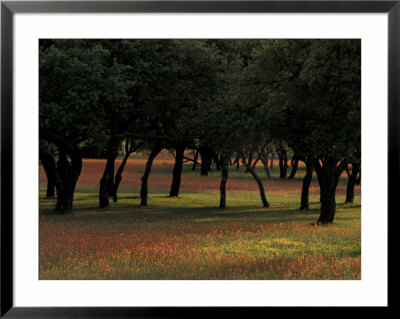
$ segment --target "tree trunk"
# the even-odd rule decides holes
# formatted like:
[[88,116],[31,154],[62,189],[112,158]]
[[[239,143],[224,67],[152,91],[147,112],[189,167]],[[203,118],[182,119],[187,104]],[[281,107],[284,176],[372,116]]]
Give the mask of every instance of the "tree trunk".
[[55,194],[55,184],[53,179],[48,179],[46,194],[46,198],[54,198]]
[[321,224],[325,224],[332,223],[334,219],[335,212],[336,206],[335,195],[336,187],[335,183],[332,178],[329,180],[324,182],[320,187],[322,188],[321,211],[320,218],[319,216],[318,223]]
[[56,165],[53,156],[49,153],[43,150],[39,150],[39,159],[41,160],[47,179],[47,188],[46,197],[49,198],[54,198],[55,193],[54,190],[56,185],[55,182]]
[[323,162],[323,166],[322,168],[318,160],[313,160],[314,167],[317,173],[321,191],[321,211],[320,216],[318,220],[318,224],[327,224],[332,223],[334,219],[336,206],[335,195],[337,185],[339,181],[340,176],[342,172],[343,168],[342,163],[337,167],[337,161],[332,159],[328,159]]
[[[103,208],[109,206],[109,197],[113,196],[114,190],[114,180],[113,182],[114,176],[114,165],[117,154],[117,152],[113,151],[107,157],[106,165],[104,170],[103,175],[100,181],[99,198],[99,206]],[[111,183],[112,187],[109,187]]]
[[211,156],[213,161],[216,165],[216,168],[219,172],[221,169],[220,160],[217,153],[213,152],[211,152]]
[[271,157],[270,166],[270,170],[273,170],[274,154],[274,152],[271,152]]
[[271,178],[270,171],[268,167],[268,159],[267,156],[265,161],[262,157],[261,160],[261,161],[263,165],[266,172],[268,178]]
[[353,203],[354,201],[354,190],[357,178],[358,172],[359,172],[360,164],[354,163],[352,163],[352,169],[351,173],[348,178],[348,180],[346,192],[346,198],[345,203]]
[[228,178],[228,168],[229,156],[223,157],[221,154],[221,176],[222,176],[220,184],[220,203],[219,208],[225,208],[226,206],[226,185]]
[[361,163],[360,165],[358,177],[356,180],[356,185],[360,185],[361,183]]
[[288,179],[294,179],[295,176],[298,168],[298,162],[299,160],[297,156],[295,156],[297,155],[293,156],[291,163],[292,169],[291,173]]
[[[260,156],[257,157],[256,161],[252,164],[253,158],[253,152],[249,152],[247,159],[245,155],[243,152],[239,153],[242,159],[242,162],[246,169],[252,176],[257,183],[259,188],[260,195],[263,206],[264,207],[269,207],[269,204],[266,197],[264,187],[262,182],[258,175],[256,174],[255,170],[256,164],[260,158]],[[261,157],[261,161],[264,163],[263,159]]]
[[192,167],[192,171],[195,171],[197,164],[198,155],[199,153],[197,149],[194,154],[194,162]]
[[236,170],[239,170],[240,164],[240,158],[238,155],[235,161],[236,161]]
[[312,179],[313,170],[313,166],[311,160],[307,160],[305,161],[306,167],[306,173],[304,178],[303,179],[302,191],[301,196],[301,203],[300,210],[308,210],[309,208],[309,189]]
[[173,171],[173,178],[170,190],[170,197],[177,197],[179,194],[179,190],[181,181],[181,177],[183,165],[183,160],[185,147],[183,146],[177,146],[176,148],[176,152],[175,163]]
[[246,163],[246,157],[242,155],[242,163],[244,164],[245,168],[245,173],[248,173],[249,171],[249,165],[250,167],[253,160],[253,152],[249,152],[247,160],[249,164],[248,166]]
[[140,205],[147,205],[148,191],[148,178],[150,174],[152,166],[153,161],[157,155],[161,152],[162,148],[160,145],[157,145],[152,149],[147,161],[145,171],[141,179],[142,182],[141,187],[140,193],[141,201]]
[[201,158],[201,175],[203,176],[207,176],[209,171],[211,171],[211,155],[209,149],[206,147],[201,147],[200,146],[199,151]]
[[131,153],[132,152],[126,152],[121,164],[118,169],[116,174],[115,177],[113,188],[113,202],[117,202],[118,200],[117,192],[121,181],[122,179],[122,173],[126,165],[128,159]]
[[258,162],[260,161],[260,157],[258,156],[252,165],[252,169],[254,169],[255,171]]
[[76,183],[80,175],[82,167],[82,157],[80,153],[76,151],[69,153],[70,157],[70,162],[68,161],[67,156],[65,152],[59,148],[59,156],[57,166],[57,171],[56,178],[55,182],[57,186],[57,201],[55,211],[60,214],[64,214],[70,212],[73,206],[73,199]]
[[266,172],[268,178],[271,178],[270,171],[268,167],[268,152],[267,154],[263,153],[259,153],[259,158],[261,161]]
[[113,197],[114,195],[114,182],[115,164],[115,157],[113,161],[112,160],[112,165],[110,168],[110,173],[109,171],[110,176],[111,177],[107,178],[107,192],[109,197]]
[[259,188],[260,196],[262,201],[263,207],[269,207],[269,204],[266,197],[264,187],[262,182],[258,175],[256,173],[254,169],[250,167],[249,170],[250,173],[257,183]]
[[280,178],[282,179],[286,179],[287,177],[287,167],[288,169],[287,160],[287,155],[286,150],[280,150],[282,151],[278,152],[279,160],[280,174]]

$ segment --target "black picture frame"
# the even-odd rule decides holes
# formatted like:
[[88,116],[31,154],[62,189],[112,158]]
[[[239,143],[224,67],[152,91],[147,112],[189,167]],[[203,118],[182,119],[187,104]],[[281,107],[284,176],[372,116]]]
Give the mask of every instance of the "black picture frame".
[[[155,307],[151,308],[141,307],[83,307],[34,307],[28,308],[14,307],[13,300],[13,21],[15,13],[118,13],[125,12],[148,13],[204,13],[237,12],[254,13],[258,12],[283,13],[388,13],[388,159],[388,226],[389,241],[392,232],[389,227],[393,227],[392,216],[400,211],[396,196],[397,191],[400,187],[399,160],[400,126],[398,122],[400,118],[400,1],[262,1],[215,1],[1,1],[1,186],[0,210],[1,216],[1,317],[10,318],[162,318],[190,317],[209,314],[224,316],[233,309],[204,307],[199,308],[185,307]],[[255,311],[267,311],[262,307],[241,307],[233,310],[233,314],[243,317],[252,317]],[[306,314],[311,310],[306,307],[291,307],[284,309],[297,315]],[[392,295],[389,295],[388,306],[379,309],[390,310]],[[333,308],[329,310],[334,313],[339,309]]]

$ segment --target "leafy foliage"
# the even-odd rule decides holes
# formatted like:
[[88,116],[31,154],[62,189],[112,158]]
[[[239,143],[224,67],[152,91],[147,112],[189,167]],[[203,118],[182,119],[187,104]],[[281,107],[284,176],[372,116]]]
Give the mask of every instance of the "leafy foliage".
[[110,153],[115,155],[126,138],[149,149],[155,144],[170,148],[199,148],[203,146],[226,159],[235,152],[248,155],[248,164],[253,154],[266,154],[271,151],[283,154],[286,162],[288,154],[296,154],[314,161],[319,179],[326,193],[333,194],[344,163],[360,160],[361,110],[361,40],[227,40],[139,39],[130,40],[42,40],[40,51],[40,137],[48,143],[54,144],[67,155],[72,151],[86,157],[109,157]]

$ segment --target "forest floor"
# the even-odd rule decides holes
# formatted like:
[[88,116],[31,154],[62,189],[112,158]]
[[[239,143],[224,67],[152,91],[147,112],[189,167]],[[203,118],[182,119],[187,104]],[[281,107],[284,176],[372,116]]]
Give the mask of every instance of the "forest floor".
[[53,214],[55,199],[45,199],[46,180],[42,166],[40,170],[39,251],[40,279],[207,279],[361,279],[361,213],[360,186],[356,186],[354,204],[344,204],[347,179],[346,172],[342,175],[336,194],[337,210],[334,224],[329,226],[313,226],[319,215],[319,188],[315,176],[310,188],[310,211],[298,211],[304,169],[301,165],[294,180],[280,180],[278,174],[279,168],[276,160],[271,179],[267,179],[262,166],[257,166],[257,170],[262,178],[270,208],[262,207],[257,185],[250,175],[231,166],[227,186],[227,208],[218,209],[220,173],[214,169],[208,176],[200,176],[199,166],[193,173],[190,162],[184,165],[179,198],[168,198],[174,160],[170,154],[163,152],[156,158],[149,180],[149,193],[148,206],[139,206],[140,178],[145,166],[146,158],[140,155],[130,158],[123,174],[117,203],[110,202],[110,208],[98,208],[98,195],[99,181],[105,165],[105,160],[84,160],[82,174],[77,184],[73,213],[66,215]]

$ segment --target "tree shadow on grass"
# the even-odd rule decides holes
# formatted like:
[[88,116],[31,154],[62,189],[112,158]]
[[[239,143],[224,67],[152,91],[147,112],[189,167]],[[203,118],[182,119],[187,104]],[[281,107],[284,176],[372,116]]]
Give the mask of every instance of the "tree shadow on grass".
[[[136,205],[119,205],[103,209],[94,207],[76,207],[72,213],[63,215],[63,219],[71,221],[75,220],[88,221],[102,220],[106,219],[108,220],[129,222],[142,221],[153,223],[165,223],[177,221],[188,220],[210,222],[223,222],[224,220],[232,222],[242,221],[267,222],[303,222],[308,223],[316,220],[318,213],[318,209],[312,209],[308,211],[300,211],[296,209],[266,208],[249,205],[243,206],[226,207],[224,210],[217,207],[164,207],[153,205],[144,206]],[[46,209],[43,214],[55,219],[60,216]]]
[[[152,194],[146,207],[139,204],[140,196],[129,194],[120,194],[118,203],[113,203],[110,197],[110,207],[104,208],[96,207],[96,198],[92,196],[83,196],[75,198],[74,210],[68,214],[62,215],[64,220],[78,220],[95,221],[95,219],[132,222],[141,221],[159,223],[166,223],[184,219],[192,219],[195,221],[203,221],[210,222],[214,221],[223,222],[224,220],[235,221],[240,221],[269,222],[275,223],[284,222],[295,222],[312,223],[317,221],[320,210],[320,204],[317,199],[310,201],[310,210],[304,211],[298,210],[299,203],[292,201],[286,205],[279,201],[274,203],[271,199],[271,207],[265,208],[253,201],[250,203],[245,200],[242,204],[236,200],[232,202],[232,206],[228,205],[224,210],[217,207],[218,202],[214,202],[215,198],[201,198],[197,201],[189,197],[175,197],[171,198],[165,194]],[[47,206],[48,202],[40,208],[40,215],[45,215],[55,219],[60,217],[51,207]],[[352,209],[362,207],[359,204],[337,203],[337,207],[341,214],[346,214],[348,209]],[[347,221],[357,218],[354,214],[345,217]],[[82,204],[86,201],[88,205]]]
[[337,208],[361,208],[361,204],[347,203],[336,203]]
[[140,198],[140,196],[138,195],[132,195],[126,194],[128,195],[118,195],[118,200],[139,200]]

